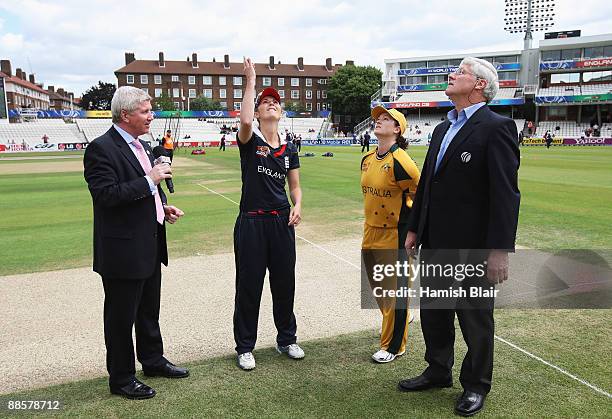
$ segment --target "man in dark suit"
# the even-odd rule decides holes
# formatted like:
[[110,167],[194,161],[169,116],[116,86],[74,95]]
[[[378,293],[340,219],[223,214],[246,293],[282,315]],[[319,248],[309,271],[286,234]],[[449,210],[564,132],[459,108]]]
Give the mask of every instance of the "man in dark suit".
[[[458,263],[462,260],[474,264],[482,262],[482,276],[471,275],[460,283],[459,287],[475,286],[484,291],[506,280],[508,275],[508,252],[514,250],[520,198],[517,182],[519,162],[516,125],[513,120],[492,112],[486,104],[497,95],[498,79],[495,68],[485,60],[468,57],[462,61],[456,72],[450,74],[446,93],[456,106],[448,114],[448,118],[435,128],[423,168],[410,219],[406,247],[411,253],[421,244],[421,259],[444,260]],[[440,306],[428,305],[431,299],[421,298],[421,324],[426,346],[425,360],[430,364],[420,376],[399,382],[399,389],[403,391],[418,391],[438,387],[451,387],[454,356],[454,321],[456,313],[468,351],[462,363],[460,381],[464,389],[455,406],[455,412],[460,415],[471,416],[483,408],[485,398],[491,387],[493,364],[494,323],[493,318],[494,295],[474,297],[460,295]],[[422,278],[423,284],[434,284]]]
[[153,117],[149,95],[134,87],[120,87],[114,94],[111,105],[113,125],[107,132],[89,144],[84,155],[84,173],[93,202],[94,222],[94,241],[93,270],[101,275],[105,294],[104,309],[104,328],[110,391],[134,400],[154,397],[155,391],[135,378],[135,366],[132,329],[135,325],[137,354],[145,375],[178,378],[189,376],[188,370],[176,366],[163,357],[163,346],[159,323],[161,272],[161,263],[167,265],[168,259],[166,242],[165,221],[173,223],[184,214],[180,209],[166,204],[166,196],[159,185],[162,180],[172,178],[169,164],[153,164],[150,145],[138,140],[139,135],[148,134]]

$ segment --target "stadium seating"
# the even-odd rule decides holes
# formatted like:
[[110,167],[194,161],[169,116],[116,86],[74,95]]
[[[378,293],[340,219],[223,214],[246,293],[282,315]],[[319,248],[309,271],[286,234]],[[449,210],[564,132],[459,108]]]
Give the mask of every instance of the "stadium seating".
[[0,144],[7,144],[13,143],[21,144],[24,140],[29,146],[43,142],[42,136],[48,136],[48,143],[78,143],[85,142],[85,139],[75,124],[67,123],[60,119],[38,119],[31,122],[0,124]]
[[553,86],[546,88],[540,88],[538,91],[537,96],[567,96],[582,95],[605,94],[612,93],[612,83],[607,83],[605,84],[589,84],[565,86]]

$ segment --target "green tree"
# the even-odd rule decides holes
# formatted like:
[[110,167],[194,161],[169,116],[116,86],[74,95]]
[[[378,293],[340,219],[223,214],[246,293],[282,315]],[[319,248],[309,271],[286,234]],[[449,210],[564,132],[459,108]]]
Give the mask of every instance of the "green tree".
[[220,110],[224,110],[219,101],[204,97],[203,95],[198,97],[190,100],[190,110],[195,111],[205,111]]
[[154,98],[153,105],[153,110],[164,111],[172,111],[176,110],[175,104],[170,97],[166,92],[162,92],[161,96],[157,98]]
[[99,81],[98,85],[95,85],[88,89],[83,95],[81,101],[81,106],[86,110],[111,110],[111,101],[117,87],[111,83],[106,83]]
[[366,118],[370,115],[371,101],[371,97],[382,85],[382,72],[377,68],[370,66],[360,66],[348,65],[340,68],[330,79],[327,93],[332,105],[332,112],[336,115],[351,115],[353,121],[358,122]]
[[287,111],[300,112],[305,112],[306,110],[304,104],[300,102],[285,102],[283,110]]

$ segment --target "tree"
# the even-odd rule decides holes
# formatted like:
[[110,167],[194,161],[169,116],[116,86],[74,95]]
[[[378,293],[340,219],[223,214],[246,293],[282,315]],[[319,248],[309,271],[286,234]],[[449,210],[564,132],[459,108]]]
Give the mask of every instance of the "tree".
[[283,110],[287,111],[300,112],[305,112],[306,110],[304,104],[300,102],[286,102],[284,106]]
[[98,85],[95,85],[88,89],[83,95],[81,101],[81,106],[86,110],[111,110],[111,101],[117,87],[111,83],[106,83],[99,81]]
[[350,115],[353,122],[358,122],[366,118],[370,115],[371,103],[371,97],[382,85],[382,72],[377,68],[370,66],[360,66],[348,65],[342,67],[331,77],[327,93],[332,105],[334,115]]
[[170,97],[166,92],[162,92],[161,96],[157,98],[154,98],[153,103],[153,109],[160,111],[172,111],[176,110],[175,104]]
[[190,100],[190,110],[195,111],[204,111],[223,110],[223,108],[220,103],[221,102],[202,96]]

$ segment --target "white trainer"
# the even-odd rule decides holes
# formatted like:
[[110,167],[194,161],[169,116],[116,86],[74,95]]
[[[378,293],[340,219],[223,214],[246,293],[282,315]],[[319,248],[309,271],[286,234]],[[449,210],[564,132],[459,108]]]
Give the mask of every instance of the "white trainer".
[[247,352],[238,355],[238,365],[241,369],[246,370],[251,370],[255,368],[256,366],[255,359],[252,353],[253,352]]
[[405,351],[402,352],[397,354],[393,354],[385,350],[381,349],[372,355],[372,358],[375,362],[380,363],[387,363],[391,362],[397,358],[395,357],[401,356],[405,354]]
[[276,349],[279,353],[283,354],[283,353],[287,355],[289,358],[296,359],[301,359],[305,357],[305,354],[302,348],[296,343],[285,346],[279,346],[277,345]]

